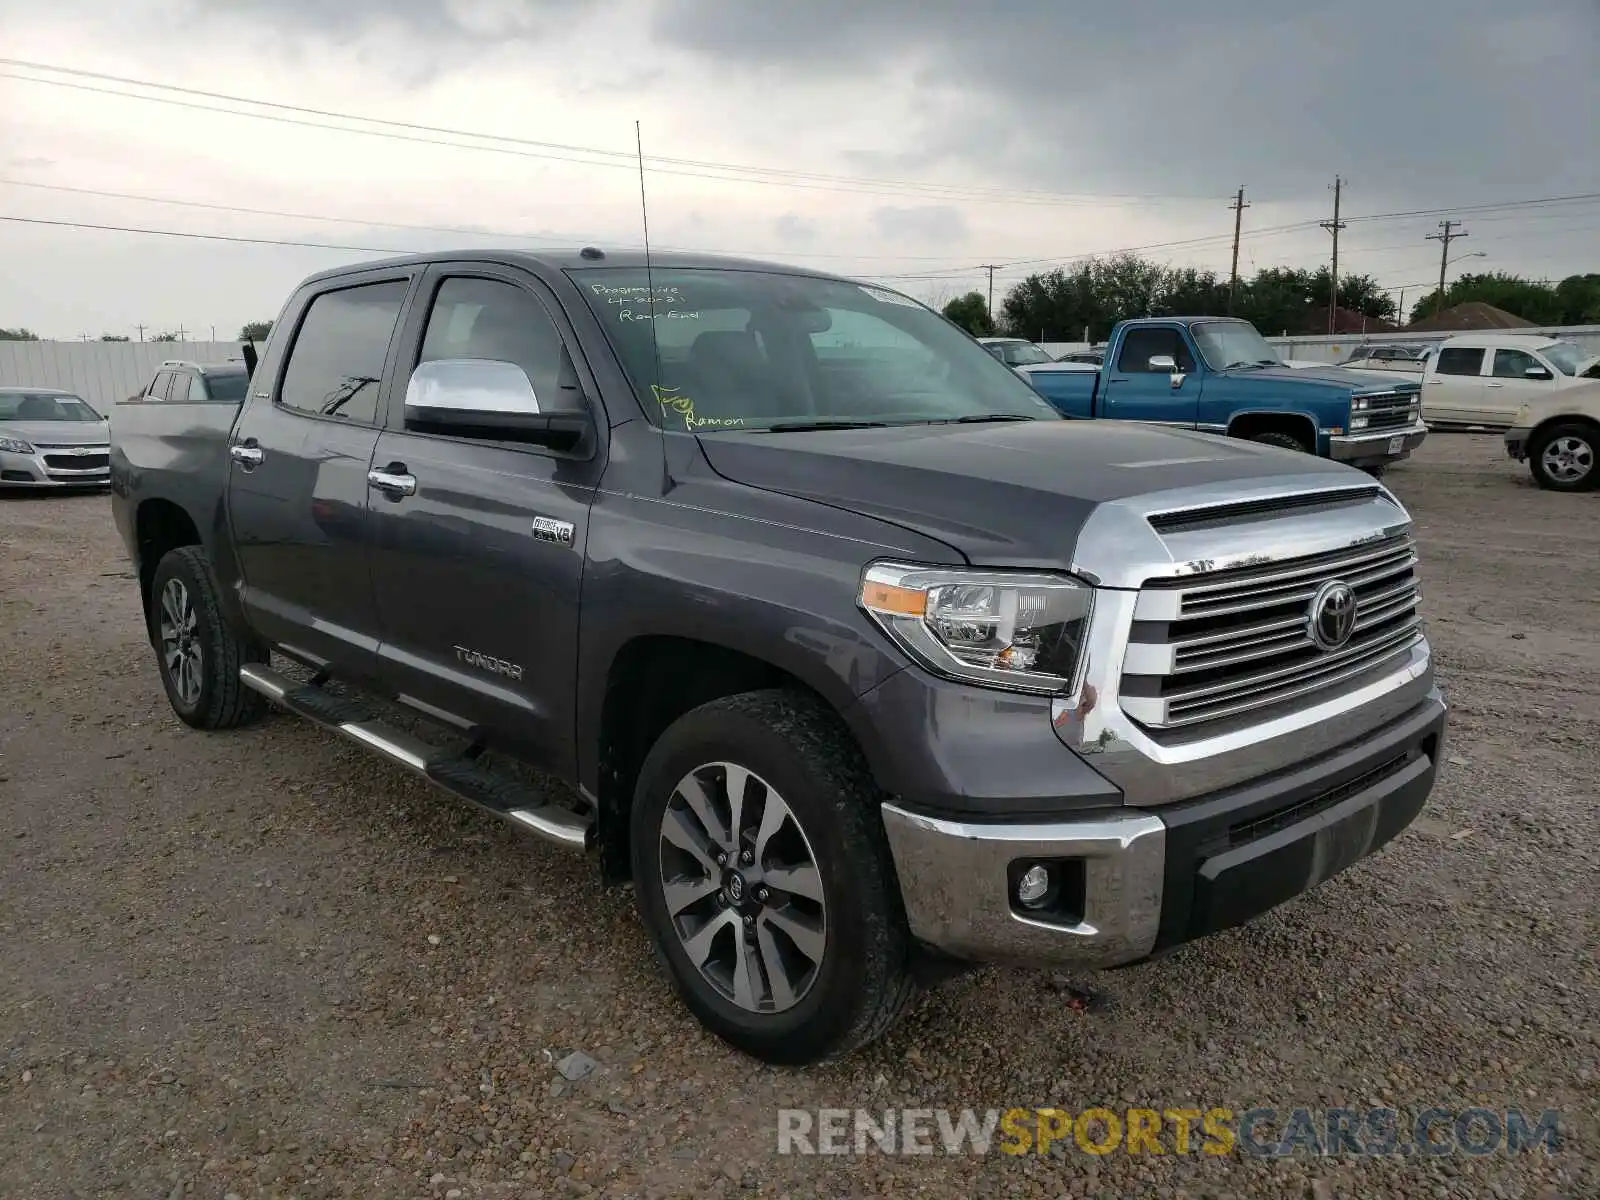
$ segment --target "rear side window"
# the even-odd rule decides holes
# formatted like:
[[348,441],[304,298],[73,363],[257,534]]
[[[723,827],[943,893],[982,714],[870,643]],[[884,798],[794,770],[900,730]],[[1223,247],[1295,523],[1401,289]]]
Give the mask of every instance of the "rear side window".
[[1439,352],[1435,374],[1461,376],[1476,376],[1480,374],[1484,353],[1482,349],[1457,347],[1444,349]]
[[307,310],[290,353],[278,398],[281,405],[304,413],[338,418],[361,424],[375,424],[383,367],[409,285],[405,279],[341,289],[316,296]]
[[165,400],[168,387],[171,381],[171,372],[161,371],[154,377],[145,394],[145,400],[159,402]]

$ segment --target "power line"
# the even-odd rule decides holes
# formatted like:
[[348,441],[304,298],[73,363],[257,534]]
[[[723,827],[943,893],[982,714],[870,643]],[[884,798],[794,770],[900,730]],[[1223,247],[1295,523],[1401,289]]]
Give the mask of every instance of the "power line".
[[[276,110],[272,113],[244,111],[165,96],[153,96],[55,79],[43,79],[0,70],[0,77],[44,85],[325,130],[456,148],[492,152],[626,170],[637,169],[626,152],[385,119],[256,99],[109,74],[0,57],[0,65],[16,67]],[[1026,205],[1072,205],[1167,201],[1204,201],[1210,197],[1149,194],[1056,193],[1038,189],[999,189],[797,171],[734,163],[657,156],[647,161],[667,165],[647,167],[657,173],[727,181],[862,194],[913,195],[980,202]],[[287,113],[362,123],[379,128],[355,128],[281,115]],[[466,144],[448,139],[471,138],[503,145]],[[442,137],[422,137],[423,132]]]
[[0,214],[0,221],[44,226],[140,234],[218,242],[304,248],[346,250],[400,256],[416,252],[396,249],[345,244],[276,239],[157,229],[28,217]]

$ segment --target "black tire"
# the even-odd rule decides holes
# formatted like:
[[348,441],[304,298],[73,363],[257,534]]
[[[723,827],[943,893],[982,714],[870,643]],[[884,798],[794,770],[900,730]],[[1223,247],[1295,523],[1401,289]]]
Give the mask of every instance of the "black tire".
[[1381,479],[1385,474],[1388,468],[1386,464],[1368,465],[1362,469],[1372,477],[1376,479]]
[[[1538,432],[1528,447],[1528,461],[1533,480],[1542,489],[1564,492],[1586,492],[1600,485],[1600,465],[1596,462],[1600,454],[1600,428],[1585,421],[1562,421]],[[1545,460],[1546,452],[1564,446],[1569,448],[1569,464],[1582,473],[1574,475],[1554,475]]]
[[[672,724],[654,745],[641,769],[631,815],[630,850],[638,905],[660,960],[682,1001],[710,1031],[751,1056],[772,1064],[801,1065],[838,1057],[878,1038],[893,1024],[912,996],[911,944],[878,805],[880,798],[854,742],[833,713],[810,696],[782,691],[759,691],[722,698],[693,710]],[[674,791],[691,771],[716,762],[744,767],[781,796],[803,834],[819,874],[826,915],[826,943],[808,989],[790,1009],[760,1013],[739,1005],[711,984],[690,957],[668,911],[661,858],[662,827]]]
[[1258,443],[1308,453],[1309,449],[1301,439],[1290,433],[1279,431],[1267,431],[1252,435],[1247,439]]
[[[201,547],[188,546],[169,551],[158,563],[152,581],[150,599],[150,633],[165,691],[176,715],[188,725],[205,731],[238,727],[259,718],[266,711],[266,698],[242,685],[239,668],[247,662],[267,662],[266,648],[235,630],[223,617],[219,586]],[[170,645],[165,641],[169,627],[176,629],[163,607],[165,597],[183,595],[194,618],[186,645],[199,653],[188,674],[174,665]]]

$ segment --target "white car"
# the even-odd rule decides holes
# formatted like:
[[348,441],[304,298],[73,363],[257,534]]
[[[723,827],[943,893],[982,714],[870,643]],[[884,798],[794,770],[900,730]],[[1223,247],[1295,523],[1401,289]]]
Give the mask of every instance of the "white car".
[[1600,387],[1600,382],[1585,381],[1584,386],[1561,390],[1523,403],[1504,438],[1509,457],[1528,463],[1535,482],[1544,489],[1559,491],[1588,491],[1600,485]]
[[1054,358],[1034,342],[1019,338],[983,337],[976,339],[991,355],[1006,365],[1014,368],[1024,366],[1054,363]]
[[1429,359],[1422,378],[1422,416],[1430,424],[1508,428],[1513,424],[1523,403],[1550,396],[1563,389],[1587,382],[1580,373],[1590,356],[1573,343],[1543,336],[1500,334],[1470,334],[1446,339]]

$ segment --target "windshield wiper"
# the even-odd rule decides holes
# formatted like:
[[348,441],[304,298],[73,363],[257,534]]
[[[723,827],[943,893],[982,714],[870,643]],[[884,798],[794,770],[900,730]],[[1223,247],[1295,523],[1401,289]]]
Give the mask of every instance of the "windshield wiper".
[[994,413],[996,414],[976,414],[955,418],[946,419],[938,423],[974,423],[1004,421],[1033,421],[1039,419],[1033,416],[1022,414]]
[[1242,360],[1237,360],[1226,365],[1223,369],[1224,371],[1236,369],[1267,365],[1261,360],[1254,361]]
[[880,427],[888,427],[888,422],[876,420],[834,420],[825,420],[783,422],[764,427],[764,432],[799,432],[839,430]]

